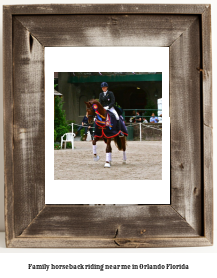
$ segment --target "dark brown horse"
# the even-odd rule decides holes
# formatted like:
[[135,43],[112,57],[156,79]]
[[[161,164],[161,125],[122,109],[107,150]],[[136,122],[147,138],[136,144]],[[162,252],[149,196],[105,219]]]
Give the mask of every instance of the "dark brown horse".
[[[105,121],[107,117],[107,112],[100,103],[96,100],[91,100],[87,102],[85,102],[86,106],[86,110],[88,114],[88,121],[89,125],[94,123],[94,117],[96,116]],[[112,159],[112,155],[111,140],[113,139],[108,137],[103,133],[102,137],[104,141],[107,145],[106,148],[106,162],[104,166],[104,167],[109,168],[110,168]],[[123,163],[126,163],[126,137],[119,137],[117,133],[117,136],[112,136],[116,145],[118,149],[123,151]],[[94,138],[92,142],[93,148],[94,161],[98,161],[99,160],[99,156],[97,154],[96,147],[96,143],[100,138],[96,136],[96,138],[94,135]],[[97,107],[97,111],[93,109],[93,107]]]

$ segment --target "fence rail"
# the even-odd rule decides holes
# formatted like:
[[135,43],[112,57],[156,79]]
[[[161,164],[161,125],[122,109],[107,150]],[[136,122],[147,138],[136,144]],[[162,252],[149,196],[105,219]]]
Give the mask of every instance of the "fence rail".
[[[161,132],[162,132],[162,128],[160,128],[158,127],[162,125],[159,124],[157,123],[133,123],[133,124],[131,123],[127,124],[129,123],[126,123],[126,127],[131,126],[137,126],[139,125],[140,132],[139,130],[140,137],[139,135],[140,141],[142,141],[142,127],[147,128],[148,128],[160,131]],[[72,124],[68,124],[72,126],[72,135],[74,132],[74,125],[79,126],[83,126],[81,125],[76,124],[74,123],[70,123]],[[94,129],[94,127],[90,127],[92,128]],[[94,132],[94,130],[92,131]]]

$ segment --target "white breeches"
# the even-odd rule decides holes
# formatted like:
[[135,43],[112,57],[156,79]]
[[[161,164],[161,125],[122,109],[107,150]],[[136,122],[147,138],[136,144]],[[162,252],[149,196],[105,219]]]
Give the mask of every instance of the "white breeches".
[[[107,110],[108,110],[114,114],[116,118],[116,120],[119,120],[119,116],[115,109],[114,108],[114,107],[109,108],[111,109],[106,109]],[[104,108],[105,110],[105,106]]]

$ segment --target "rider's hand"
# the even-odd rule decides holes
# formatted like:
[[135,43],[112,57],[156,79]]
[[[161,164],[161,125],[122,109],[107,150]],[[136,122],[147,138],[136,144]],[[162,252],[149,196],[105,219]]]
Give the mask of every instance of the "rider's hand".
[[104,109],[108,110],[109,108],[109,106],[105,106]]

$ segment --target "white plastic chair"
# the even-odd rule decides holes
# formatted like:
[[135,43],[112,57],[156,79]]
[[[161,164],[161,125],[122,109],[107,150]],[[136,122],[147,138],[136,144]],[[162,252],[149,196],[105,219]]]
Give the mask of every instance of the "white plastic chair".
[[[74,137],[76,136],[75,133],[66,133],[62,136],[61,137],[61,148],[62,150],[62,145],[64,141],[65,143],[64,149],[65,148],[66,150],[66,144],[67,142],[71,142],[72,146],[72,149],[74,149]],[[63,140],[64,136],[66,136],[66,137],[65,141],[64,138]]]

